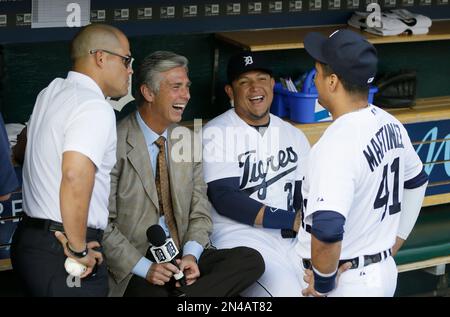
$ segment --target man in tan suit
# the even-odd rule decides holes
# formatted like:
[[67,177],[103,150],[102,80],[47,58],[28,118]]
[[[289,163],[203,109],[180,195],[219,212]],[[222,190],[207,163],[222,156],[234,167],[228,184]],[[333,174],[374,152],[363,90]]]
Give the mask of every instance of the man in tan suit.
[[[158,51],[146,57],[137,72],[137,96],[138,110],[124,119],[118,126],[117,163],[111,172],[110,221],[103,240],[106,260],[110,275],[110,296],[236,296],[257,280],[264,271],[264,261],[257,251],[245,247],[217,250],[211,245],[209,237],[212,230],[212,222],[210,216],[210,204],[207,198],[201,162],[195,161],[192,147],[194,136],[189,129],[174,125],[181,120],[183,111],[190,98],[187,58],[171,52]],[[145,257],[149,244],[145,232],[153,224],[160,224],[179,246],[181,256],[177,261],[178,267],[170,263],[154,263]],[[171,277],[181,269],[188,285],[182,286]],[[169,193],[164,192],[162,181],[166,164],[168,168]],[[166,213],[168,209],[173,210],[173,217]],[[174,219],[172,226],[170,218]]]

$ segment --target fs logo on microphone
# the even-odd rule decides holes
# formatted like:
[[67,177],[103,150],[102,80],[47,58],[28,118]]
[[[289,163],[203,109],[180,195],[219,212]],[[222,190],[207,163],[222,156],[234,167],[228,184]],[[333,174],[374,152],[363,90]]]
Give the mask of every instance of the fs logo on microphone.
[[168,241],[167,245],[166,246],[171,258],[175,257],[177,255],[178,251],[173,242],[172,241]]
[[154,253],[155,259],[156,259],[158,263],[162,263],[167,262],[167,259],[165,254],[162,248],[154,247]]
[[164,263],[169,262],[173,259],[175,258],[178,253],[178,250],[174,243],[172,239],[168,239],[163,245],[158,247],[154,246],[151,246],[150,251],[153,255],[157,263]]

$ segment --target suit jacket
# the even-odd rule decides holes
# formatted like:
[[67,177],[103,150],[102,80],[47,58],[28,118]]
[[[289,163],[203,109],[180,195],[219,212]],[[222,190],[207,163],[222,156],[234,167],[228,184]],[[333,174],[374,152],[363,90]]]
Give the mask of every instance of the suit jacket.
[[[157,193],[150,158],[145,140],[136,118],[136,113],[134,112],[122,120],[118,126],[117,149],[117,162],[111,173],[111,190],[109,204],[110,219],[104,235],[103,244],[106,261],[110,275],[110,296],[122,296],[132,276],[132,269],[147,251],[149,244],[146,235],[147,228],[153,224],[157,224],[160,216]],[[175,125],[169,127],[167,144],[168,164],[173,210],[181,245],[192,240],[196,241],[205,248],[210,245],[209,237],[212,230],[212,223],[210,213],[211,206],[207,199],[205,183],[203,177],[201,162],[194,162],[194,133],[186,128]],[[181,154],[185,160],[177,163],[171,156],[172,150],[176,153]],[[172,132],[182,132],[182,139],[178,133]],[[181,144],[185,145],[181,152]]]

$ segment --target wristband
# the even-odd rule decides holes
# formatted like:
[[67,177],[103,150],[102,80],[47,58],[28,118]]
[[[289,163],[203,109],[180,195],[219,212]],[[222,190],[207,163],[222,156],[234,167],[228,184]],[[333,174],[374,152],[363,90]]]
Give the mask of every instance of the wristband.
[[67,240],[66,246],[68,250],[71,255],[77,258],[81,258],[85,257],[88,253],[88,251],[87,244],[85,250],[81,251],[82,252],[77,252],[70,248],[69,242]]
[[264,211],[263,222],[262,224],[264,228],[281,229],[292,229],[295,221],[296,213],[294,212],[268,206],[266,206]]
[[313,266],[312,267],[314,278],[314,289],[319,293],[322,295],[325,295],[332,291],[336,286],[337,267],[336,269],[333,273],[327,274],[322,273],[319,271]]

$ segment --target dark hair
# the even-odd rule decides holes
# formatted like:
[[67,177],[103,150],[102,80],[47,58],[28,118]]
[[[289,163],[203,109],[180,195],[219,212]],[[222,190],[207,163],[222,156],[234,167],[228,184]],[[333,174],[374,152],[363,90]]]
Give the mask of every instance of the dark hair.
[[350,95],[353,95],[367,98],[367,97],[369,93],[369,86],[367,85],[363,85],[363,86],[355,84],[348,83],[347,81],[335,73],[334,71],[330,66],[330,65],[319,62],[322,67],[322,70],[326,76],[330,76],[330,75],[334,74],[338,77],[344,88]]

